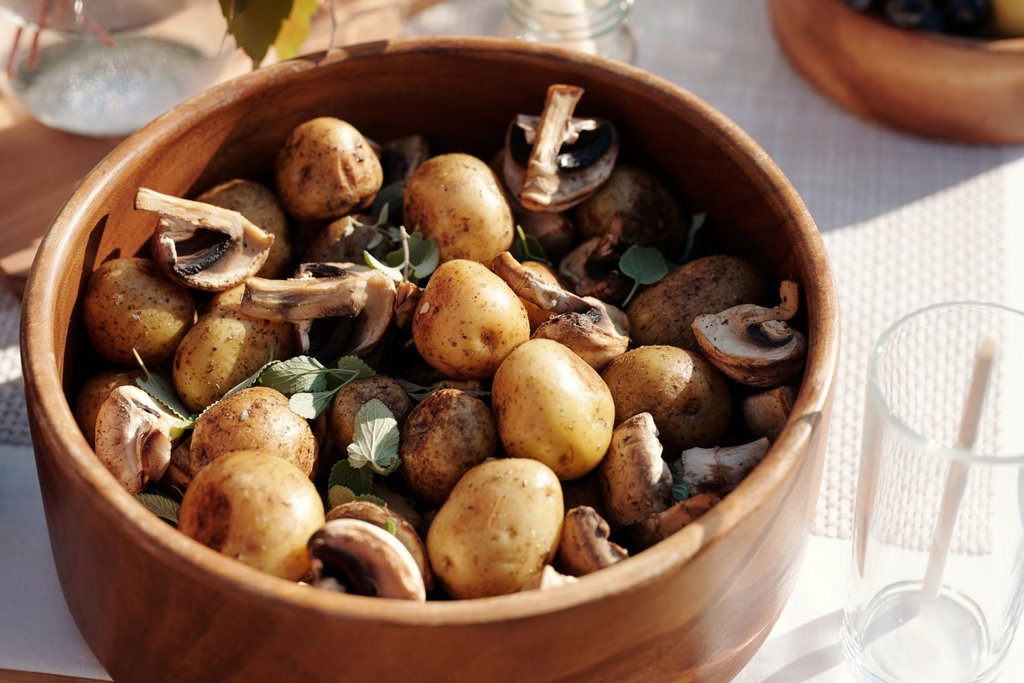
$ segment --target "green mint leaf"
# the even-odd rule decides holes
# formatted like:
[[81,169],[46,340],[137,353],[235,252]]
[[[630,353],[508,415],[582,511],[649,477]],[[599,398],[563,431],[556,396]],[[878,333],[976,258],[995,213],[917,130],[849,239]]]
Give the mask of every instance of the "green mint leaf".
[[693,494],[690,485],[684,480],[673,474],[672,477],[672,494],[676,503],[683,502],[689,499]]
[[372,489],[373,473],[367,468],[357,469],[346,459],[337,462],[332,468],[329,478],[328,489],[338,486],[342,486],[352,491],[355,496],[370,494]]
[[318,0],[293,0],[290,13],[282,22],[273,44],[280,60],[285,61],[297,56],[299,49],[308,36],[310,30],[311,16],[317,12]]
[[364,251],[364,258],[368,266],[383,272],[393,279],[396,285],[401,284],[405,279],[401,269],[395,267],[391,267],[379,261],[371,255],[368,251]]
[[265,368],[260,378],[261,384],[287,395],[303,392],[318,392],[328,390],[326,376],[329,372],[319,361],[309,356],[297,356],[285,361],[281,361]]
[[666,276],[671,271],[664,257],[658,249],[650,247],[631,246],[619,260],[619,270],[625,275],[634,279],[634,286],[620,307],[624,309],[631,299],[641,284],[646,285],[653,284]]
[[361,359],[355,356],[346,356],[339,359],[336,363],[336,369],[356,373],[350,381],[372,377],[376,375],[375,371]]
[[542,245],[536,237],[531,235],[526,235],[521,226],[517,224],[516,229],[519,239],[519,258],[520,262],[531,261],[537,261],[549,266],[552,265],[551,261],[547,258]]
[[706,224],[706,213],[701,213],[692,215],[687,237],[685,250],[680,258],[680,262],[685,262],[690,258],[695,246],[696,238],[699,231]]
[[409,239],[410,261],[414,276],[421,279],[428,278],[439,265],[439,248],[435,239],[431,238],[424,240],[420,233],[414,233]]
[[[372,215],[378,216],[378,226],[389,221],[395,224],[401,224],[403,215],[404,186],[393,183],[381,188],[367,211]],[[393,239],[398,240],[398,235],[393,235]]]
[[309,420],[316,419],[330,404],[339,388],[318,392],[302,392],[294,394],[289,398],[289,407],[293,412],[302,417]]
[[397,422],[389,408],[378,399],[371,399],[357,412],[353,440],[348,449],[349,460],[353,467],[360,468],[367,466],[375,472],[387,476],[394,472],[401,463],[398,455],[399,433]]
[[258,68],[265,57],[269,48],[276,40],[284,21],[291,15],[293,2],[289,0],[258,0],[254,2],[233,2],[227,12],[224,11],[224,2],[221,0],[222,12],[228,20],[228,32],[234,36],[236,42],[252,60],[254,69]]
[[382,507],[387,507],[387,504],[385,500],[377,496],[370,494],[364,494],[356,496],[356,500],[371,502],[376,504]]
[[173,415],[181,420],[190,421],[190,412],[179,399],[173,386],[163,378],[152,374],[150,372],[135,349],[133,347],[133,353],[142,370],[146,375],[146,379],[136,379],[136,385],[151,396],[155,400],[166,407]]
[[134,498],[142,504],[146,509],[162,518],[177,524],[180,505],[175,501],[162,495],[156,494],[140,493],[134,495]]
[[339,485],[335,485],[328,488],[328,498],[329,508],[332,509],[336,507],[357,500],[356,494],[347,487]]
[[383,241],[384,237],[382,233],[378,231],[371,239],[369,243],[367,243],[366,248],[367,250],[371,250],[375,248]]

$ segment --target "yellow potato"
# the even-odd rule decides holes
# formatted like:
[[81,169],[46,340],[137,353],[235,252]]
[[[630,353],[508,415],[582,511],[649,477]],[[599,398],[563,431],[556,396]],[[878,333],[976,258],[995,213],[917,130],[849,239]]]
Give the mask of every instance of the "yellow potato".
[[550,467],[562,481],[583,476],[598,466],[609,446],[616,414],[612,395],[599,374],[564,345],[545,339],[533,339],[523,344],[510,354],[495,375],[492,388],[492,403],[502,443],[508,456],[535,459]]
[[468,154],[454,153],[433,157],[418,168],[407,183],[403,199],[403,216],[406,227],[411,231],[418,230],[427,238],[433,237],[438,243],[441,260],[466,259],[488,264],[499,254],[509,249],[514,238],[514,225],[510,207],[497,177],[485,162]]
[[557,551],[563,516],[563,499],[558,479],[548,467],[533,460],[509,458],[486,461],[470,470],[460,480],[430,526],[427,538],[428,555],[436,578],[452,598],[462,599],[500,595],[516,592],[551,561]]
[[98,352],[115,363],[137,367],[133,352],[134,348],[144,362],[151,367],[170,359],[195,320],[195,306],[189,290],[167,278],[152,260],[127,257],[106,261],[90,276],[83,299],[83,320],[90,340]]
[[226,392],[252,375],[271,359],[286,359],[294,355],[296,348],[293,326],[288,322],[257,319],[242,314],[235,302],[226,302],[213,308],[201,318],[180,343],[174,356],[173,375],[175,388],[184,405],[193,412],[198,412],[221,398]]
[[444,263],[435,271],[423,293],[412,322],[412,335],[416,348],[427,363],[446,376],[456,379],[491,378],[503,360],[519,345],[529,339],[530,329],[528,315],[520,299],[503,280],[479,263],[461,259]]
[[297,581],[310,571],[307,543],[311,535],[325,523],[323,503],[314,485],[300,469],[280,458],[251,451],[238,451],[219,458],[203,469],[193,480],[184,496],[179,513],[179,530],[202,544],[257,569],[282,578]]

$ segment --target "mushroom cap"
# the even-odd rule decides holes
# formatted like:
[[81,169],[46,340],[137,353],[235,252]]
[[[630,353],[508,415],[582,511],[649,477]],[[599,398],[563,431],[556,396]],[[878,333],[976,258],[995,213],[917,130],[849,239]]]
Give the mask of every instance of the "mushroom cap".
[[757,437],[766,437],[773,442],[778,438],[790,414],[797,395],[797,387],[787,385],[747,397],[741,400],[739,404],[745,423]]
[[731,447],[693,448],[684,450],[679,460],[671,465],[670,469],[687,483],[697,493],[714,493],[722,497],[732,491],[743,479],[766,455],[771,445],[767,438],[763,437],[753,442]]
[[115,388],[100,407],[96,419],[96,454],[111,473],[131,495],[141,493],[149,482],[159,480],[167,469],[171,460],[171,453],[180,431],[177,427],[182,423],[167,412],[146,392],[135,386],[128,385]]
[[212,205],[162,194],[146,188],[140,188],[136,196],[135,208],[160,213],[160,221],[151,241],[151,249],[155,260],[169,277],[190,288],[205,291],[223,291],[239,284],[247,277],[259,271],[268,257],[275,236],[259,228],[238,212]]
[[642,412],[626,420],[614,430],[608,452],[599,467],[600,483],[608,517],[616,525],[631,525],[641,521],[652,514],[663,511],[672,505],[672,477],[667,465],[662,458],[662,446],[658,439],[658,431],[650,413]]
[[570,312],[563,313],[538,326],[532,337],[556,340],[569,348],[594,369],[600,371],[613,359],[627,352],[630,343],[628,319],[622,311],[593,297],[584,297],[583,299],[594,306],[584,313]]
[[421,571],[407,549],[390,533],[370,523],[361,520],[345,518],[328,521],[310,537],[308,545],[315,586],[376,597],[412,600],[424,603],[426,594]]
[[563,522],[562,533],[558,549],[558,557],[563,567],[570,575],[579,577],[612,565],[628,557],[628,552],[610,540],[610,528],[607,522],[590,506],[579,506],[568,511]]
[[545,565],[543,570],[521,588],[520,592],[532,590],[547,590],[565,585],[570,585],[579,581],[575,576],[561,574],[550,565]]
[[745,316],[769,309],[751,304],[743,304],[717,314],[701,314],[694,319],[692,326],[698,345],[708,360],[729,377],[743,384],[764,388],[778,386],[801,372],[804,366],[807,349],[806,337],[781,320],[769,320],[759,324],[744,324]]
[[393,512],[388,508],[369,501],[356,500],[332,508],[326,515],[327,521],[338,519],[358,519],[384,529],[389,521],[396,527],[394,535],[410,554],[421,571],[425,590],[429,591],[433,589],[434,581],[423,542],[412,525],[401,516]]
[[665,511],[654,514],[630,529],[633,540],[640,547],[645,549],[657,543],[680,530],[687,525],[693,522],[722,500],[715,494],[707,493],[694,496],[673,506]]

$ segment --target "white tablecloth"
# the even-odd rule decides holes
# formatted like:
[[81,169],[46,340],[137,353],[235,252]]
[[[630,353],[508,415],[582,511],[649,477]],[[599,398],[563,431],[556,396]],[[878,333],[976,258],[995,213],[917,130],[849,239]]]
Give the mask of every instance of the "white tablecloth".
[[[845,586],[868,348],[881,331],[903,314],[936,301],[970,299],[998,301],[1024,310],[1024,185],[1024,146],[986,147],[937,142],[890,131],[854,117],[821,96],[795,73],[774,41],[764,0],[637,0],[638,65],[690,90],[737,122],[769,153],[800,193],[824,236],[838,281],[843,319],[843,345],[821,495],[805,566],[794,595],[765,645],[737,678],[738,683],[833,683],[844,680],[838,639]],[[2,447],[0,455],[0,668],[105,679],[72,623],[59,591],[49,551],[31,454],[27,448]],[[448,0],[405,22],[407,33],[495,34],[503,18],[502,0]],[[12,420],[24,420],[23,406],[17,406],[17,363],[0,364],[0,409]],[[1020,638],[1011,651],[1003,681],[1024,681],[1024,646]],[[0,443],[24,443],[24,426],[0,434]],[[17,357],[12,338],[0,359]],[[0,314],[13,303],[0,300]],[[13,385],[15,399],[2,394]]]

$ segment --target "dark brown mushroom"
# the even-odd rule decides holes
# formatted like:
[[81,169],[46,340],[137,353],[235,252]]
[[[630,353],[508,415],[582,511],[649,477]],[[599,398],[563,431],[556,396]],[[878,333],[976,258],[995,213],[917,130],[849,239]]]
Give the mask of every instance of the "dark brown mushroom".
[[610,539],[610,528],[607,522],[597,514],[595,510],[587,505],[569,510],[563,522],[562,533],[558,549],[558,557],[562,566],[570,575],[580,577],[617,563],[628,557],[628,552]]

